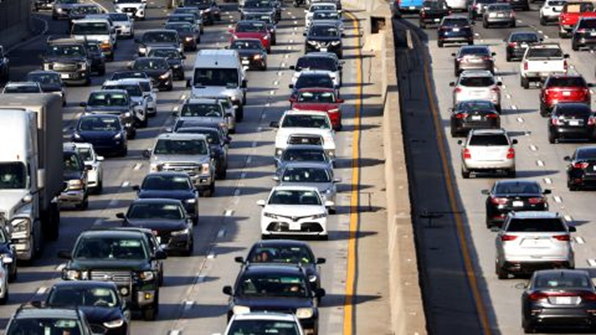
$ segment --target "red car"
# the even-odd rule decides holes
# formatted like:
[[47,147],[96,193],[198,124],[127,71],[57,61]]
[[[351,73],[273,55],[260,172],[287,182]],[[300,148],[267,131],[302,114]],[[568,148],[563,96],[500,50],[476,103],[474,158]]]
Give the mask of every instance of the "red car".
[[231,37],[230,42],[232,42],[236,39],[254,38],[260,40],[267,52],[267,53],[271,53],[271,36],[268,29],[266,24],[261,21],[250,21],[246,20],[244,21],[239,21],[236,25],[234,29],[230,29]]
[[589,1],[568,1],[564,6],[559,17],[559,37],[564,38],[569,37],[573,29],[576,25],[580,18],[587,17],[596,17],[595,7],[593,3]]
[[555,75],[547,78],[541,89],[540,96],[540,112],[541,116],[548,116],[551,112],[556,103],[567,102],[586,103],[589,107],[591,103],[591,96],[590,89],[593,85],[587,83],[582,75]]
[[295,110],[312,111],[321,111],[327,113],[335,130],[341,130],[342,124],[341,106],[344,101],[345,100],[337,98],[335,89],[325,88],[306,88],[298,90],[297,97],[289,100],[291,104],[291,108]]

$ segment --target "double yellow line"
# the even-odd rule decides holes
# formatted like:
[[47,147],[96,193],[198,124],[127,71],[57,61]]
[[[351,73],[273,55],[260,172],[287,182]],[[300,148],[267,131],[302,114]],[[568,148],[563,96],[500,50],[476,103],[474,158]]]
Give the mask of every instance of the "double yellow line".
[[356,65],[357,79],[354,121],[354,127],[352,143],[352,171],[350,201],[350,215],[347,266],[347,270],[345,288],[343,335],[354,335],[354,297],[356,289],[356,272],[357,268],[356,249],[356,240],[358,231],[359,219],[359,199],[360,169],[359,165],[360,157],[360,132],[362,93],[363,93],[362,82],[362,61],[360,45],[361,41],[360,37],[359,20],[352,14],[346,11],[346,15],[353,21],[353,31],[355,38]]

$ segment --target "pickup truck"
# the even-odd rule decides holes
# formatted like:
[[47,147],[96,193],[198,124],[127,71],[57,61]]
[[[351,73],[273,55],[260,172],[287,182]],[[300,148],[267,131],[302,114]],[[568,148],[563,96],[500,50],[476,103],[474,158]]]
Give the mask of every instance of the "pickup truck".
[[451,14],[451,11],[445,2],[431,1],[424,1],[419,13],[419,24],[420,28],[425,29],[430,25],[439,25],[442,18]]
[[520,79],[521,85],[524,89],[528,89],[531,82],[543,82],[548,76],[558,74],[566,74],[568,69],[567,59],[570,55],[564,54],[559,44],[555,43],[543,43],[545,44],[532,45],[526,49],[520,65]]
[[572,1],[568,2],[563,6],[561,14],[559,16],[559,37],[564,38],[570,37],[573,29],[581,18],[586,17],[596,17],[596,14],[594,5],[592,2],[578,1]]

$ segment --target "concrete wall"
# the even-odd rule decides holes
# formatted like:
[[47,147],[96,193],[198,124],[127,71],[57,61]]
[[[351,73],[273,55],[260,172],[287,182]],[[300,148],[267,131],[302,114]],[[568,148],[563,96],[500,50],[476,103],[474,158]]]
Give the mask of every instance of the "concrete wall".
[[1,0],[0,5],[0,44],[6,49],[26,38],[30,33],[30,27],[31,23],[30,19],[31,13],[31,7],[30,0]]

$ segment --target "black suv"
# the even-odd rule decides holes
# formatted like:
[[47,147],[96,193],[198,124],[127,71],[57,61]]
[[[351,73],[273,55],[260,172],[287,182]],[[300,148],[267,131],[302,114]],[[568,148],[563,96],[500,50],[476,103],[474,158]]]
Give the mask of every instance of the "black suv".
[[59,251],[58,257],[69,260],[62,271],[62,280],[86,280],[109,281],[113,282],[117,285],[120,295],[130,304],[132,309],[142,310],[144,320],[155,320],[159,310],[159,271],[162,265],[162,260],[168,256],[161,250],[154,250],[145,234],[137,231],[113,230],[92,230],[81,233],[74,245],[72,253],[68,251]]
[[539,211],[548,210],[548,203],[546,195],[552,192],[547,189],[543,190],[538,182],[530,180],[508,180],[506,181],[497,181],[490,190],[483,190],[481,193],[487,195],[486,204],[486,224],[487,228],[501,225],[509,212],[532,211]]
[[438,32],[437,45],[441,49],[445,43],[466,43],[469,45],[474,45],[474,35],[472,27],[473,21],[470,21],[467,17],[461,16],[447,16],[443,18],[437,32]]
[[25,304],[19,307],[8,322],[4,334],[14,335],[21,334],[68,334],[93,335],[93,332],[83,311],[79,309],[61,308],[47,308],[36,306],[32,304]]
[[249,312],[279,312],[295,314],[299,320],[306,333],[317,335],[319,318],[317,300],[325,295],[325,289],[313,289],[308,280],[305,270],[300,266],[269,264],[248,264],[241,269],[234,287],[228,286],[223,287],[223,293],[230,296],[228,306],[228,322],[234,314],[243,314]]
[[342,33],[335,24],[325,23],[316,23],[315,21],[309,29],[307,33],[304,33],[305,39],[305,53],[316,51],[327,52],[334,52],[340,59],[343,57],[342,38]]
[[576,26],[573,30],[572,35],[572,43],[571,43],[573,51],[579,51],[583,47],[588,47],[593,49],[596,45],[596,18],[590,17],[580,18],[580,19]]
[[89,58],[87,48],[84,42],[73,39],[55,39],[53,40],[48,40],[48,44],[47,49],[43,57],[43,69],[47,71],[55,71],[60,73],[63,81],[68,84],[85,85],[87,86],[91,84],[91,62]]
[[557,143],[559,139],[564,138],[583,139],[592,140],[596,139],[596,121],[595,116],[591,109],[587,104],[581,103],[558,103],[554,108],[552,112],[551,117],[548,123],[548,138],[550,143]]
[[141,185],[136,185],[132,188],[137,191],[139,199],[174,199],[182,202],[187,213],[192,218],[195,226],[198,222],[199,217],[198,202],[199,195],[188,174],[183,172],[156,172],[146,175]]
[[596,184],[596,147],[592,146],[582,147],[577,148],[571,157],[567,156],[563,159],[569,163],[566,170],[567,174],[567,186],[570,191],[576,191],[582,189],[587,186],[591,186]]

